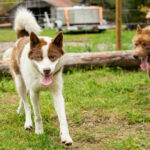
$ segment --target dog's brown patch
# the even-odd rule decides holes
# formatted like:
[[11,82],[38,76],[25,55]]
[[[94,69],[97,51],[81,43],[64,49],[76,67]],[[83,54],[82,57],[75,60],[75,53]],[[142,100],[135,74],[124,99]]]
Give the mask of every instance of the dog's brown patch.
[[49,58],[52,62],[56,60],[64,54],[63,45],[63,36],[61,31],[52,41],[49,46],[48,51],[48,56]]
[[48,56],[51,61],[53,62],[59,58],[64,54],[64,52],[62,48],[58,47],[55,45],[51,43],[49,46],[48,52]]
[[31,33],[30,38],[30,50],[28,56],[31,60],[41,61],[43,58],[42,47],[48,43],[43,39],[39,39],[36,35],[37,34]]
[[[13,70],[16,74],[20,74],[19,66],[18,65],[16,55],[17,48],[15,47],[14,46],[11,57],[10,65],[11,73]],[[13,72],[12,75],[13,77]]]
[[20,58],[24,47],[29,41],[29,37],[25,37],[25,38],[20,39],[17,44],[13,49],[11,57],[10,66],[11,70],[13,70],[16,74],[20,74],[19,64],[20,62]]
[[30,40],[29,37],[27,37],[20,39],[20,40],[17,44],[17,61],[20,65],[20,58],[23,50],[25,46],[29,41]]
[[17,30],[16,32],[17,36],[17,40],[18,39],[22,37],[29,36],[29,33],[27,31],[23,30]]

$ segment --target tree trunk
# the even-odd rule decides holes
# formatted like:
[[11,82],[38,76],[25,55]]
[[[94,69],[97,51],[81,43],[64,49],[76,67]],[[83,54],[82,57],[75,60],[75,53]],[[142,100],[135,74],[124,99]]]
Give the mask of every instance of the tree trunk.
[[[61,65],[64,65],[64,69],[66,70],[71,67],[85,67],[89,66],[89,67],[93,66],[102,67],[106,66],[109,67],[114,67],[118,66],[124,68],[130,69],[134,69],[139,67],[140,61],[133,58],[133,51],[129,50],[127,51],[122,51],[106,52],[88,53],[67,53],[63,56],[62,60],[63,64]],[[9,65],[8,61],[0,61],[0,73],[9,73]]]

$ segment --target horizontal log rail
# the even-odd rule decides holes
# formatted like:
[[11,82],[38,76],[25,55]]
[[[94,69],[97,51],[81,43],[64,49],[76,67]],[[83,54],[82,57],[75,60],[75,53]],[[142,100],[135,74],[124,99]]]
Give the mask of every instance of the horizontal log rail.
[[[62,61],[62,67],[63,65],[65,70],[66,70],[71,67],[84,67],[88,66],[105,67],[103,66],[110,67],[116,67],[118,66],[123,68],[132,69],[138,68],[140,63],[139,60],[134,59],[133,55],[133,51],[131,50],[123,51],[122,49],[122,51],[104,52],[86,53],[67,53],[63,56]],[[1,60],[0,63],[0,73],[9,73],[9,63],[10,62]]]

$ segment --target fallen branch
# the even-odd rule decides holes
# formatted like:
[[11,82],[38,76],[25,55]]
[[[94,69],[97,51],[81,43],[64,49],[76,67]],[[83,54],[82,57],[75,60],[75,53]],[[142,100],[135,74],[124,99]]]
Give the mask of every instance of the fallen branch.
[[[138,68],[140,63],[139,61],[133,58],[133,51],[129,50],[127,51],[122,51],[106,52],[88,53],[66,53],[63,57],[63,61],[64,69],[66,70],[71,67],[81,67],[92,66],[103,67],[105,66],[110,67],[114,67],[118,66],[120,67],[129,69]],[[9,65],[8,61],[0,61],[0,73],[9,73]]]

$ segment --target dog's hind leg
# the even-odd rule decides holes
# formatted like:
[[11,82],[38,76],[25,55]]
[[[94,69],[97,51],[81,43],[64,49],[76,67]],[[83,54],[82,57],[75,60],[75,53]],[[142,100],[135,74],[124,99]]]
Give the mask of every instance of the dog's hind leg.
[[20,114],[24,111],[24,106],[23,101],[20,97],[19,107],[18,105],[17,113]]
[[32,127],[31,111],[31,109],[27,99],[27,93],[25,85],[23,80],[21,76],[22,75],[15,75],[15,79],[16,87],[18,93],[20,97],[20,103],[19,107],[17,111],[17,112],[21,113],[20,112],[22,109],[24,105],[25,113],[25,118],[26,116],[25,120],[25,123],[24,128],[27,129],[31,129]]
[[31,101],[33,108],[34,114],[35,128],[35,133],[38,134],[42,134],[43,132],[43,127],[42,118],[40,113],[39,100],[39,92],[35,92],[31,90],[30,91],[30,95]]

